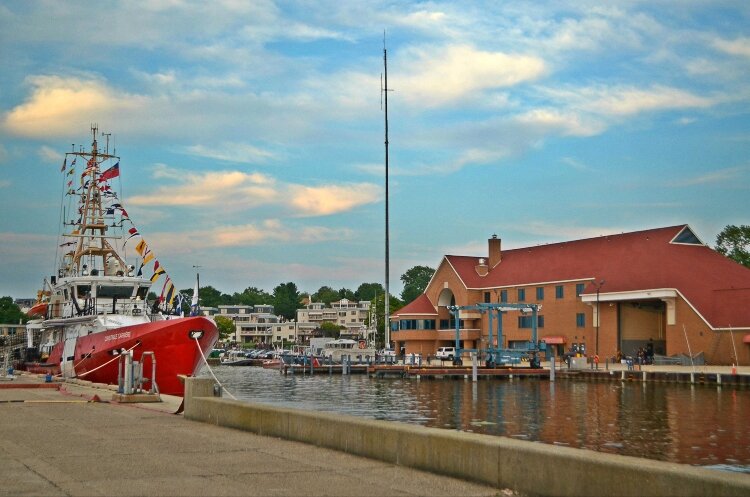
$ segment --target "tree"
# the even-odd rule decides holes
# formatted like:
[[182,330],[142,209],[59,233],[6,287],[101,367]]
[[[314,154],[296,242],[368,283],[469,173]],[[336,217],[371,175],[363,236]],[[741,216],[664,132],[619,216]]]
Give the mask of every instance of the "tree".
[[[385,294],[384,292],[378,295],[372,302],[376,321],[376,348],[383,348],[385,345],[384,306],[385,298],[384,300]],[[405,304],[393,295],[389,295],[389,315],[399,310]]]
[[[232,303],[232,297],[227,294],[223,294],[218,290],[209,285],[204,287],[200,287],[199,292],[200,303],[202,307],[217,307],[220,305],[228,305]],[[185,293],[189,293],[192,297],[192,290],[185,290]]]
[[371,301],[379,294],[384,294],[385,291],[383,286],[379,283],[362,283],[357,289],[355,293],[355,298],[359,301]]
[[750,226],[746,225],[734,226],[736,225],[727,225],[718,235],[716,241],[716,250],[720,253],[741,264],[746,267],[750,268]]
[[435,269],[425,266],[414,266],[405,272],[400,279],[404,284],[404,288],[401,294],[401,299],[407,303],[412,301],[422,294],[435,272]]
[[235,334],[235,324],[233,320],[225,316],[217,315],[214,317],[219,333],[219,340],[224,341],[228,339],[234,340]]
[[296,285],[292,282],[283,283],[274,288],[273,295],[273,303],[276,314],[280,315],[289,320],[296,319],[296,310],[302,307],[302,305],[300,301],[301,297]]
[[318,289],[318,291],[312,294],[311,298],[313,302],[321,302],[329,305],[331,302],[339,300],[339,293],[335,290],[329,286],[323,286]]
[[232,297],[233,303],[238,303],[244,305],[252,306],[264,304],[269,304],[273,299],[272,295],[265,291],[254,287],[248,287],[241,293],[234,293]]
[[335,323],[329,322],[322,322],[319,327],[325,337],[329,337],[338,338],[343,327]]
[[29,320],[29,317],[21,311],[18,305],[14,303],[12,297],[8,296],[0,298],[0,323],[7,324],[16,324],[20,322],[25,323]]
[[338,290],[338,292],[339,300],[344,299],[350,300],[351,301],[355,301],[356,299],[355,293],[351,290],[347,288],[342,288]]

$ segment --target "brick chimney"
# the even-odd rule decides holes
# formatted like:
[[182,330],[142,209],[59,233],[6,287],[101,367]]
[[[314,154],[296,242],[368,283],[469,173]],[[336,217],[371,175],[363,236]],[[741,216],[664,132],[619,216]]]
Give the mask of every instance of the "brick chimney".
[[502,257],[501,250],[501,239],[497,237],[495,233],[488,241],[489,268],[492,268],[501,262]]

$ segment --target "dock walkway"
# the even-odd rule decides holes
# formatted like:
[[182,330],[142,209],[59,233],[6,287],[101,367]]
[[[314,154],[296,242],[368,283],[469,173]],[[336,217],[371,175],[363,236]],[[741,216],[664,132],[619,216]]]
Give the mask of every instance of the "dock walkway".
[[32,495],[36,496],[147,495],[191,496],[195,495],[282,496],[483,496],[516,495],[512,492],[314,446],[188,420],[176,414],[182,398],[162,395],[162,402],[128,404],[109,402],[114,392],[111,388],[66,382],[46,384],[34,375],[21,374],[0,384],[0,496]]

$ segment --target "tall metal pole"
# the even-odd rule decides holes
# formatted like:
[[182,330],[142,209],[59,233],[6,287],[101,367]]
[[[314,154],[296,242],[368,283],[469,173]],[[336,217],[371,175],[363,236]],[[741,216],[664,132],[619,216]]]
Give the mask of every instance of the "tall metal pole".
[[387,51],[385,45],[385,33],[384,35],[384,88],[383,86],[385,108],[384,106],[385,142],[384,140],[385,148],[385,284],[384,307],[384,327],[385,347],[390,349],[390,331],[389,308],[389,150],[388,127],[388,103],[387,64]]

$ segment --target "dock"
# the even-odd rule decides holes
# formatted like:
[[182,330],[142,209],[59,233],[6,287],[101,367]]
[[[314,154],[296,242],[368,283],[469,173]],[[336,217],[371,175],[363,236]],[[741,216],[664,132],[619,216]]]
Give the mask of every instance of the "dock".
[[108,401],[115,392],[113,388],[82,381],[46,383],[35,375],[19,374],[12,380],[0,382],[0,487],[0,495],[88,496],[93,495],[123,496],[146,495],[191,496],[199,495],[300,496],[360,495],[375,496],[475,496],[518,495],[509,490],[363,457],[313,445],[190,420],[178,413],[182,398],[164,395],[159,403],[120,403]]

